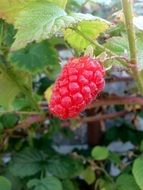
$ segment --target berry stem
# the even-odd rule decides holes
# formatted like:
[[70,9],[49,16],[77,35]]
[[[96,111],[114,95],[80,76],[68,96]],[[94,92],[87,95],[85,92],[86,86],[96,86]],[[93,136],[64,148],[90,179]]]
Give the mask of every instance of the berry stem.
[[129,47],[130,53],[130,62],[132,66],[131,67],[132,73],[135,80],[137,84],[139,90],[142,95],[143,95],[143,81],[138,70],[137,63],[138,65],[137,56],[136,39],[134,26],[133,23],[133,4],[132,0],[122,0],[122,4],[125,20],[126,27],[128,38]]
[[81,36],[92,44],[97,48],[103,52],[106,52],[110,57],[111,58],[115,57],[118,61],[120,61],[121,64],[126,67],[128,66],[127,63],[127,61],[121,57],[117,55],[116,54],[105,47],[97,42],[98,41],[93,40],[85,34],[76,28],[72,28],[72,30],[73,30]]

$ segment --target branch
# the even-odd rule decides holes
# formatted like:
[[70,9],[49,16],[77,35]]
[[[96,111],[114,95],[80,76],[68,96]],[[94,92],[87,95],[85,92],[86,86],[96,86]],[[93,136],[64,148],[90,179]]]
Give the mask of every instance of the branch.
[[32,124],[39,123],[43,122],[45,119],[45,115],[32,115],[34,116],[29,116],[29,117],[22,121],[17,125],[13,128],[11,129],[6,129],[5,132],[10,133],[16,130],[21,129],[26,129],[30,127],[31,127]]
[[104,106],[117,105],[133,105],[138,104],[142,106],[143,106],[143,98],[139,97],[125,97],[111,96],[107,97],[109,96],[106,96],[106,100],[104,97],[100,99],[98,99],[93,102],[91,102],[93,103],[86,108],[89,109],[96,107]]
[[124,111],[116,112],[111,113],[107,114],[94,116],[82,118],[81,117],[80,122],[90,122],[103,120],[112,119],[116,117],[119,117],[124,115],[130,112],[126,111],[125,109]]
[[125,20],[127,33],[128,35],[128,40],[129,44],[130,54],[131,63],[133,64],[137,64],[137,51],[136,53],[137,48],[136,50],[135,34],[133,23],[133,12],[132,1],[130,0],[122,0],[122,4]]
[[[142,97],[132,96],[134,97],[130,97],[124,96],[126,97],[121,97],[113,95],[113,96],[106,95],[106,99],[104,94],[103,93],[103,97],[98,97],[100,98],[95,100],[85,109],[89,109],[102,106],[118,105],[133,105],[138,104],[142,106],[143,106],[143,99]],[[46,110],[48,109],[48,103],[46,101],[42,101],[40,102],[39,103],[39,107],[41,107],[41,109]]]
[[134,78],[137,84],[138,88],[142,95],[143,95],[143,82],[142,78],[139,73],[137,66],[137,55],[136,40],[135,31],[133,23],[133,11],[132,0],[122,0],[122,5],[125,19],[126,27],[128,38],[129,47],[130,51],[130,56],[131,62],[130,62],[133,66],[131,68],[133,75]]

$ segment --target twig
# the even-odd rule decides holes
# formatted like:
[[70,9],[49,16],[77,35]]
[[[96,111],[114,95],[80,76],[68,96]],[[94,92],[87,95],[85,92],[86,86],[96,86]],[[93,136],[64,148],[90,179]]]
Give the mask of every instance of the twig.
[[[103,97],[100,98],[100,97],[91,103],[87,108],[88,109],[94,108],[95,107],[115,105],[133,105],[138,104],[143,106],[143,98],[141,97],[134,96],[132,97],[127,96],[123,97],[118,96],[114,95],[112,96],[106,95],[103,94]],[[41,109],[43,109],[47,110],[48,108],[48,103],[45,101],[41,101],[43,102],[39,102],[39,107],[40,105]],[[106,96],[106,100],[105,97],[105,95]]]
[[110,83],[119,82],[123,81],[128,82],[128,81],[131,82],[133,81],[133,78],[131,77],[120,77],[112,76],[110,77],[106,77],[106,83]]
[[88,106],[88,109],[90,109],[94,107],[98,107],[106,105],[106,106],[110,105],[108,106],[113,105],[133,105],[138,104],[143,106],[143,98],[139,97],[124,97],[110,96],[112,97],[108,96],[110,97],[107,96],[105,100],[105,98],[95,100],[92,104]]
[[13,128],[11,129],[6,129],[5,132],[10,133],[16,130],[21,129],[25,129],[29,128],[32,124],[39,123],[43,122],[45,119],[45,115],[43,114],[44,115],[39,115],[31,116],[22,121],[20,122],[22,123],[20,123]]
[[124,111],[109,113],[110,114],[99,115],[95,116],[87,117],[80,119],[81,122],[90,122],[102,120],[113,119],[113,118],[122,116],[130,112],[126,111],[125,109]]

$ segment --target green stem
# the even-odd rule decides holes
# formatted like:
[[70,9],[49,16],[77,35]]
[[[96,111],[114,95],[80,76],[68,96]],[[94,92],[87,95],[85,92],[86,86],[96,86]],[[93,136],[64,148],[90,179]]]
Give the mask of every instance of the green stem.
[[130,51],[130,55],[131,63],[133,64],[137,64],[137,53],[136,46],[135,37],[135,33],[133,23],[133,14],[132,1],[130,0],[122,0],[122,4],[125,20],[127,33],[128,35],[129,47]]
[[71,29],[73,30],[81,36],[88,41],[93,45],[94,45],[96,49],[97,47],[100,51],[105,52],[111,57],[109,58],[113,58],[113,57],[117,59],[117,60],[121,62],[122,65],[126,67],[127,65],[128,67],[127,62],[127,61],[121,57],[117,55],[113,52],[108,49],[102,45],[100,44],[96,41],[92,39],[82,32],[76,28],[77,29],[73,28]]
[[133,11],[132,0],[122,0],[122,4],[125,20],[126,27],[128,38],[129,47],[130,51],[130,56],[131,62],[130,62],[132,66],[131,67],[131,71],[132,69],[133,76],[136,81],[141,94],[143,95],[143,82],[137,67],[137,55],[136,40],[135,31],[133,23]]
[[114,184],[114,181],[111,176],[107,173],[105,169],[97,166],[96,165],[95,170],[98,170],[104,173],[104,174],[109,180],[110,181]]
[[103,46],[96,41],[95,41],[82,32],[76,28],[77,29],[73,28],[71,29],[73,30],[81,36],[92,44],[97,48],[102,51],[108,52],[107,53],[111,56],[116,56],[116,54],[115,54],[108,49]]
[[17,74],[13,69],[14,68],[10,67],[6,66],[10,64],[7,64],[7,61],[2,57],[4,56],[0,56],[0,60],[2,61],[0,64],[0,69],[6,74],[9,79],[13,81],[23,94],[27,97],[30,102],[32,107],[37,111],[38,111],[39,113],[40,109],[37,103],[33,97],[32,93],[31,93],[29,88],[27,87],[29,86],[26,86]]

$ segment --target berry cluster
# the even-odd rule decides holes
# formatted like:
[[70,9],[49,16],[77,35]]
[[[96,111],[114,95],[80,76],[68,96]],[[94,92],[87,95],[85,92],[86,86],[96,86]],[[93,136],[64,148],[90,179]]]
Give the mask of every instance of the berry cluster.
[[61,73],[59,77],[56,81],[54,86],[52,95],[50,100],[49,107],[50,111],[55,115],[62,119],[72,118],[76,116],[82,111],[83,111],[90,102],[103,90],[105,82],[104,79],[104,73],[105,75],[104,69],[100,63],[97,59],[90,58],[89,56],[82,56],[84,57],[70,59],[67,63],[63,68]]

